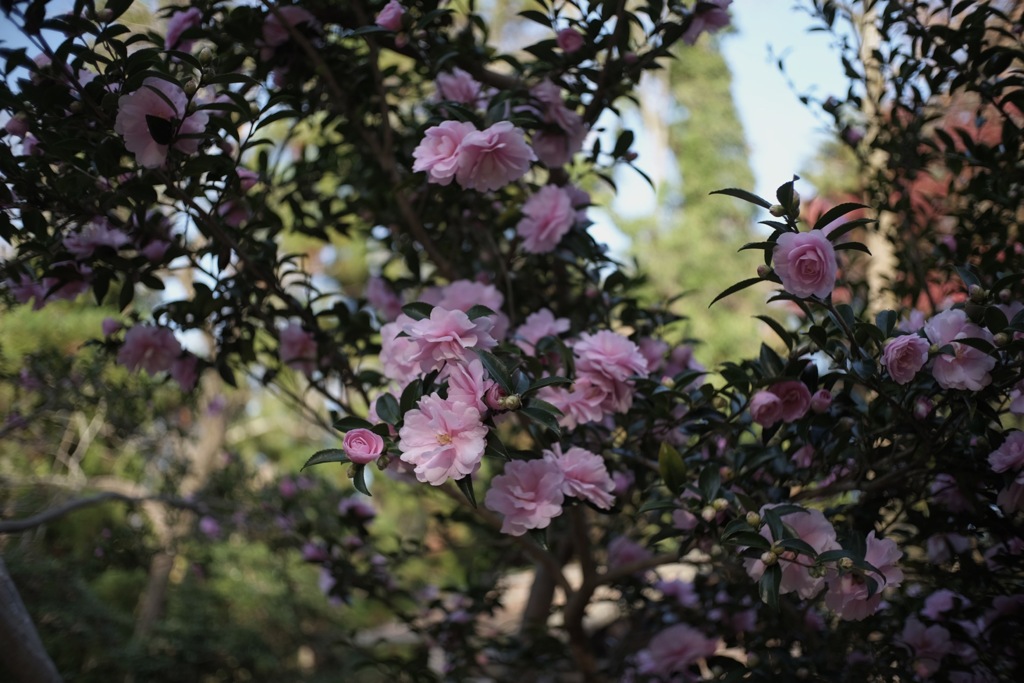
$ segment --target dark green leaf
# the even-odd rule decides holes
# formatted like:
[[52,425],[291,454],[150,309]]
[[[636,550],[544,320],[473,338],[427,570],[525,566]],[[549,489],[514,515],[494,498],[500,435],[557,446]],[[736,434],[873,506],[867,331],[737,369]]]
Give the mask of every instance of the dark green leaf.
[[343,463],[349,462],[349,458],[343,449],[333,448],[319,451],[313,454],[300,469],[304,469],[315,465],[334,462]]
[[415,302],[404,305],[402,308],[402,312],[414,320],[421,320],[427,318],[429,318],[434,307],[430,304],[423,302]]
[[462,492],[473,507],[476,508],[477,506],[473,484],[472,475],[467,475],[455,481],[457,485]]
[[708,308],[712,306],[718,301],[732,294],[758,283],[765,281],[764,279],[757,277],[743,280],[731,286],[715,297],[709,305]]
[[861,209],[870,208],[865,205],[858,203],[849,202],[840,204],[830,209],[821,215],[815,223],[812,229],[820,230],[839,218],[854,211]]
[[709,194],[721,194],[731,196],[768,209],[773,205],[768,201],[748,191],[736,188],[727,188],[721,190],[713,191]]
[[679,452],[670,444],[662,441],[659,451],[658,459],[659,471],[664,482],[671,492],[677,495],[681,494],[687,483],[687,468]]
[[398,402],[393,395],[389,393],[385,393],[378,398],[375,405],[378,418],[391,425],[396,425],[402,418],[402,413]]
[[361,493],[368,496],[372,495],[367,487],[365,480],[365,474],[366,466],[362,464],[357,464],[352,466],[352,477],[354,488]]

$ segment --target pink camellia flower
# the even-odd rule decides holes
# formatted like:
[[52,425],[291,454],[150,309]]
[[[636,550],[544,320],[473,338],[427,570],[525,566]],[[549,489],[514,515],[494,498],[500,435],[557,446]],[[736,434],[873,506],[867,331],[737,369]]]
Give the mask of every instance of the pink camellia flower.
[[660,676],[667,680],[677,674],[687,675],[689,668],[701,660],[712,656],[718,648],[718,641],[708,638],[702,633],[689,625],[680,623],[666,628],[653,637],[646,648],[640,651],[637,656],[639,673]]
[[490,349],[498,344],[490,334],[494,321],[489,315],[472,320],[462,311],[446,309],[438,306],[432,309],[430,317],[403,324],[402,329],[415,346],[411,360],[419,363],[422,372],[426,373],[442,367],[446,363],[452,361],[462,362],[469,358],[471,348]]
[[563,494],[586,500],[603,509],[610,509],[615,501],[611,493],[614,488],[614,483],[607,470],[604,460],[601,456],[580,447],[573,447],[563,453],[560,445],[556,443],[551,449],[543,452],[544,459],[556,464],[564,475],[562,487]]
[[311,542],[307,542],[302,546],[301,555],[304,562],[321,563],[329,560],[330,556],[326,548],[318,544]]
[[351,462],[365,465],[378,459],[384,450],[384,443],[382,437],[367,428],[357,428],[347,432],[343,440],[343,449]]
[[394,292],[384,278],[377,276],[371,276],[368,280],[366,287],[366,297],[371,306],[376,310],[385,321],[393,321],[401,314],[402,300],[400,296]]
[[256,43],[261,47],[260,57],[264,62],[273,58],[275,50],[291,40],[290,27],[298,28],[303,25],[315,27],[317,22],[314,16],[307,10],[297,5],[286,5],[277,7],[266,15],[262,28],[262,39]]
[[280,340],[279,355],[282,363],[309,376],[317,369],[318,359],[318,350],[316,341],[313,335],[299,324],[292,323],[280,331]]
[[826,605],[842,619],[859,621],[874,613],[881,603],[883,589],[900,586],[904,573],[895,565],[904,555],[895,542],[890,539],[877,539],[873,530],[867,537],[865,560],[878,569],[880,573],[871,572],[868,576],[877,582],[877,591],[869,597],[868,585],[860,575],[853,573],[840,574],[833,568],[826,573],[828,588],[825,598]]
[[489,390],[497,385],[487,377],[481,361],[477,358],[473,358],[467,363],[454,363],[449,366],[450,370],[448,376],[448,397],[449,401],[465,403],[473,407],[481,413],[485,413],[487,409],[484,399]]
[[507,333],[510,322],[508,318],[502,311],[504,303],[504,295],[494,285],[465,279],[460,279],[452,282],[445,286],[422,294],[421,300],[449,310],[459,310],[467,313],[473,306],[480,305],[489,308],[495,312],[491,333],[495,339],[503,339]]
[[589,129],[580,114],[566,106],[562,96],[562,89],[548,79],[530,89],[531,96],[541,105],[537,113],[546,125],[535,132],[532,139],[534,151],[541,162],[550,168],[567,164],[575,154],[580,151]]
[[812,465],[814,461],[815,451],[813,446],[809,444],[805,444],[792,454],[791,460],[797,467],[808,468]]
[[436,83],[438,95],[442,100],[469,105],[474,107],[480,104],[482,100],[482,86],[467,72],[456,66],[452,71],[439,73],[436,79]]
[[625,536],[617,536],[609,542],[607,549],[607,563],[609,571],[621,569],[639,562],[643,562],[652,558],[653,554],[650,550]]
[[463,188],[486,192],[501,188],[507,184],[520,178],[529,170],[531,162],[536,161],[536,155],[526,142],[523,131],[507,121],[501,121],[482,131],[471,132],[463,138],[459,147],[456,180]]
[[648,370],[647,361],[641,353],[637,345],[624,336],[609,330],[601,330],[594,334],[583,333],[572,349],[576,358],[577,377],[589,379],[592,383],[603,386],[607,393],[601,407],[607,412],[626,412],[632,404],[633,394],[631,377],[645,374]]
[[1017,478],[1019,482],[1024,483],[1024,432],[1014,431],[1009,433],[1003,443],[995,450],[989,454],[988,461],[993,471],[1000,473],[1012,470],[1021,470]]
[[368,523],[375,519],[377,513],[375,508],[369,500],[364,497],[351,496],[342,499],[338,505],[338,514],[343,517],[348,517],[353,518],[364,524]]
[[399,432],[401,460],[415,466],[415,475],[419,481],[439,486],[449,479],[460,479],[476,469],[482,459],[488,428],[481,423],[481,415],[473,406],[440,398],[436,393],[420,398],[416,408],[406,413],[403,426]]
[[780,398],[781,404],[781,419],[785,422],[792,422],[803,417],[811,407],[811,393],[805,384],[798,380],[788,380],[772,384],[768,390]]
[[92,256],[96,249],[102,247],[107,247],[115,251],[131,241],[127,234],[120,229],[112,228],[105,219],[97,219],[84,227],[81,231],[67,235],[63,241],[64,248],[78,259],[86,259]]
[[833,398],[831,392],[827,389],[820,389],[811,396],[810,408],[812,412],[819,414],[827,412],[831,405]]
[[782,419],[783,409],[783,403],[780,397],[771,391],[763,390],[759,390],[751,397],[749,405],[752,420],[763,427],[771,427]]
[[568,55],[579,50],[584,45],[584,36],[573,28],[565,28],[558,31],[556,35],[556,42],[559,48]]
[[201,533],[211,539],[219,538],[221,534],[221,528],[216,519],[208,516],[203,516],[199,521],[198,527]]
[[506,463],[503,474],[494,477],[484,501],[487,508],[504,516],[501,533],[519,536],[532,529],[542,529],[547,527],[552,519],[562,514],[563,491],[563,473],[557,465],[547,460],[514,460]]
[[529,253],[538,254],[551,252],[576,222],[576,213],[568,193],[560,187],[553,185],[545,185],[526,201],[522,209],[523,217],[516,226],[516,232],[523,240],[523,250]]
[[459,170],[462,143],[467,136],[478,131],[472,123],[456,121],[447,121],[426,130],[424,138],[413,152],[414,163],[413,172],[427,171],[428,175],[428,182],[444,186],[450,184]]
[[404,7],[396,0],[390,0],[385,6],[377,15],[375,19],[375,24],[387,30],[396,32],[400,30],[402,26],[402,19],[405,13]]
[[924,605],[920,611],[922,615],[936,621],[943,619],[943,615],[960,605],[968,606],[971,602],[959,594],[949,589],[942,588],[931,593],[925,601]]
[[1024,482],[1019,481],[1019,478],[1001,490],[997,497],[997,504],[1004,513],[1008,515],[1012,515],[1018,511],[1024,510]]
[[170,370],[174,362],[182,354],[182,347],[169,328],[144,325],[137,325],[129,329],[117,356],[117,362],[132,371],[141,368],[152,376],[160,372]]
[[906,384],[912,380],[928,361],[930,344],[927,340],[915,334],[910,334],[897,337],[891,340],[885,348],[882,358],[882,362],[892,379],[899,384]]
[[968,338],[981,339],[992,344],[993,340],[991,333],[969,321],[965,312],[958,309],[949,309],[931,318],[924,326],[924,330],[931,343],[940,347],[951,344],[953,351],[952,355],[939,354],[934,358],[932,372],[939,385],[945,389],[964,389],[978,392],[992,381],[989,372],[995,367],[996,362],[995,358],[980,350],[957,341]]
[[934,625],[927,627],[914,617],[910,617],[907,621],[901,635],[901,641],[913,652],[913,669],[919,678],[926,679],[934,675],[940,668],[942,658],[953,651],[953,644],[948,630],[939,625]]
[[515,344],[526,353],[534,353],[536,345],[543,338],[548,336],[557,337],[570,329],[570,321],[565,318],[556,318],[549,309],[545,308],[528,315],[523,325],[516,329],[514,336]]
[[[807,543],[818,553],[840,549],[835,530],[832,525],[818,509],[808,509],[804,512],[793,512],[783,515],[784,524],[790,528],[796,537]],[[799,556],[791,551],[786,551],[777,558],[782,571],[779,593],[796,592],[801,598],[810,599],[819,593],[824,586],[824,577],[813,575],[806,565],[811,561],[807,556]],[[759,580],[765,571],[765,564],[759,559],[749,558],[744,561],[745,568],[752,579]],[[767,524],[760,529],[760,534],[770,541],[782,540],[773,538],[770,528]],[[764,515],[765,510],[776,507],[776,505],[764,505],[759,514]]]
[[808,232],[796,233],[784,233],[778,239],[773,251],[773,260],[775,271],[778,275],[786,292],[798,297],[816,296],[823,299],[829,296],[835,286],[837,267],[835,250],[824,234],[819,230],[812,230]]
[[165,39],[165,49],[170,50],[178,50],[184,52],[189,52],[196,41],[190,39],[182,40],[181,35],[188,30],[200,26],[202,21],[202,12],[199,8],[193,7],[183,12],[177,12],[171,16],[168,22]]
[[121,322],[111,317],[107,317],[102,321],[101,328],[102,332],[105,337],[111,336],[122,329],[123,326]]
[[25,115],[18,115],[9,119],[6,123],[4,129],[7,134],[22,139],[29,133],[29,125]]
[[189,353],[185,353],[177,358],[172,364],[169,370],[170,375],[179,385],[182,391],[189,392],[194,389],[199,377],[199,359],[195,356]]
[[171,147],[188,154],[194,154],[199,150],[200,140],[196,136],[206,129],[209,114],[205,111],[188,112],[188,97],[179,85],[161,78],[147,77],[140,88],[119,98],[114,130],[124,138],[126,148],[135,155],[137,163],[146,168],[157,168],[164,164]]
[[689,25],[683,34],[682,39],[688,45],[693,45],[701,34],[705,32],[714,32],[730,24],[730,17],[727,9],[733,0],[703,0],[697,4],[693,17]]
[[385,376],[403,386],[419,375],[419,363],[413,359],[415,353],[419,350],[419,346],[407,336],[402,335],[405,326],[414,323],[413,318],[401,313],[394,322],[383,325],[380,330],[381,340],[380,365]]

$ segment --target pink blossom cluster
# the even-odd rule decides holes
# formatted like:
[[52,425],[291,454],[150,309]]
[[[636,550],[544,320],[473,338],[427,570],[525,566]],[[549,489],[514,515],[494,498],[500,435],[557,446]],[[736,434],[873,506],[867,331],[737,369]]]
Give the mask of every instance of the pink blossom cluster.
[[475,108],[483,108],[486,104],[487,98],[482,85],[463,69],[456,67],[450,71],[439,73],[436,80],[437,95],[439,99],[466,105]]
[[570,162],[573,156],[581,150],[588,130],[581,115],[566,106],[560,88],[550,81],[546,80],[531,89],[530,94],[538,104],[537,110],[544,125],[534,133],[532,139],[533,147],[539,161],[550,168],[562,166]]
[[956,389],[979,391],[991,383],[991,370],[995,367],[996,358],[986,352],[962,342],[963,339],[975,339],[992,344],[994,340],[991,332],[970,321],[962,309],[947,309],[924,322],[922,317],[916,322],[923,325],[924,338],[906,326],[911,333],[896,337],[887,343],[881,361],[891,378],[899,384],[908,384],[931,360],[933,377],[942,389]]
[[195,385],[198,378],[198,359],[193,355],[184,351],[170,328],[147,325],[135,325],[127,331],[117,355],[117,362],[134,371],[140,369],[145,370],[151,377],[165,371],[186,391],[190,391]]
[[580,424],[601,421],[608,414],[628,412],[633,400],[633,377],[646,375],[648,371],[648,362],[636,344],[623,335],[606,329],[593,334],[583,333],[573,344],[573,353],[576,360],[576,379],[571,389],[557,388],[545,388],[542,392],[543,397],[561,410],[563,414],[559,419],[560,426],[571,429]]
[[140,88],[119,98],[114,130],[123,137],[127,150],[135,155],[136,161],[145,168],[157,168],[163,166],[171,148],[190,155],[197,152],[201,143],[201,135],[207,127],[209,113],[201,110],[189,111],[189,99],[184,90],[177,83],[155,77],[147,77]]
[[302,27],[317,28],[318,23],[313,15],[306,9],[297,5],[283,5],[273,7],[267,14],[263,22],[261,39],[257,41],[257,45],[260,49],[260,58],[264,61],[271,60],[278,48],[282,47],[292,39],[291,32]]
[[[903,573],[896,565],[903,554],[893,540],[877,538],[872,530],[868,535],[865,560],[879,570],[865,575],[830,567],[823,573],[815,567],[813,558],[784,549],[771,551],[760,558],[748,558],[743,562],[748,573],[753,579],[760,579],[767,567],[766,562],[777,563],[781,569],[780,594],[794,592],[804,599],[814,598],[827,586],[824,603],[844,620],[861,620],[878,609],[884,588],[898,587],[902,581]],[[781,517],[792,536],[808,544],[817,554],[840,549],[835,530],[823,513],[814,509],[784,512]],[[774,538],[768,524],[764,524],[759,533],[771,542],[782,540]],[[877,582],[877,590],[870,596],[865,576]],[[765,511],[778,506],[765,504],[759,513],[763,518]]]
[[[799,380],[787,380],[772,384],[767,390],[757,391],[751,398],[749,407],[752,419],[763,427],[770,427],[781,421],[790,423],[803,417],[812,406],[812,396],[807,386]],[[818,409],[827,409],[824,396],[818,395]]]
[[691,626],[681,623],[665,628],[653,637],[646,648],[640,651],[637,656],[637,668],[640,674],[660,676],[666,678],[677,676],[682,676],[684,680],[701,680],[699,675],[690,673],[691,667],[699,662],[712,656],[717,650],[719,646],[718,640],[706,637],[702,632]]
[[523,131],[507,121],[497,122],[481,132],[470,122],[447,121],[427,129],[424,138],[413,152],[415,172],[428,172],[428,182],[447,186],[454,179],[462,188],[486,192],[498,189],[522,177],[537,158],[533,150],[527,145]]
[[689,45],[695,44],[700,35],[706,32],[715,32],[729,25],[731,20],[727,10],[733,0],[704,0],[697,4],[682,38],[685,43]]

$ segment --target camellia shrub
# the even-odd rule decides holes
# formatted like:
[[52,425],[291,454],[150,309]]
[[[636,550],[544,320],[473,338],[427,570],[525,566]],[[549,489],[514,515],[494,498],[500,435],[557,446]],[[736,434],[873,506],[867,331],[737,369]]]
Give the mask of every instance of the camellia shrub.
[[[6,138],[0,149],[0,236],[11,245],[2,267],[7,304],[43,309],[58,299],[114,310],[96,342],[114,363],[193,391],[206,373],[228,382],[287,387],[297,407],[315,405],[330,437],[306,464],[314,472],[341,467],[361,495],[397,486],[403,496],[441,502],[431,533],[467,542],[490,566],[431,586],[403,584],[403,568],[431,550],[425,538],[371,547],[373,509],[351,497],[340,514],[358,534],[307,525],[303,558],[322,567],[323,588],[338,602],[378,601],[417,638],[402,653],[390,648],[367,666],[412,680],[879,680],[1011,681],[1020,668],[1024,483],[1020,218],[1021,85],[1020,16],[996,3],[852,3],[882,30],[877,54],[852,76],[841,132],[873,173],[870,198],[898,198],[877,208],[906,222],[889,232],[898,268],[887,275],[897,303],[879,310],[863,274],[869,237],[883,218],[861,203],[840,203],[807,224],[792,180],[770,200],[727,187],[707,201],[753,203],[761,212],[762,231],[743,251],[752,275],[703,305],[755,286],[791,313],[788,325],[763,316],[772,336],[755,357],[704,369],[678,339],[679,317],[635,294],[640,278],[588,233],[592,189],[614,187],[612,171],[638,162],[633,135],[617,117],[645,73],[729,21],[728,0],[537,2],[520,12],[530,44],[506,54],[491,46],[488,14],[474,4],[431,0],[167,5],[143,28],[122,20],[132,6],[122,0],[101,7],[79,0],[67,14],[50,14],[45,2],[8,2],[3,9],[30,47],[4,46]],[[947,164],[946,208],[930,215],[954,241],[929,244],[907,194],[921,151]],[[514,630],[494,627],[505,576],[530,567],[528,598]],[[932,113],[959,94],[981,112],[993,140],[971,138],[969,122],[945,132]],[[328,256],[360,244],[367,282],[327,274]],[[949,296],[923,306],[931,273],[940,273]],[[828,27],[843,17],[832,2],[810,6]],[[979,212],[986,218],[983,234],[959,219]],[[945,57],[941,70],[926,66],[931,50]]]

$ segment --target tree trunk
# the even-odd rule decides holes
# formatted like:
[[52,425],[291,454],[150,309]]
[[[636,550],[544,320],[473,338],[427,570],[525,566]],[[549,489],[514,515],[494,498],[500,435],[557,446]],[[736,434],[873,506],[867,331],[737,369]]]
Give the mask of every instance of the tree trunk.
[[0,556],[0,647],[7,673],[13,676],[13,683],[60,683],[63,679],[43,646],[36,629],[7,570],[2,558]]

